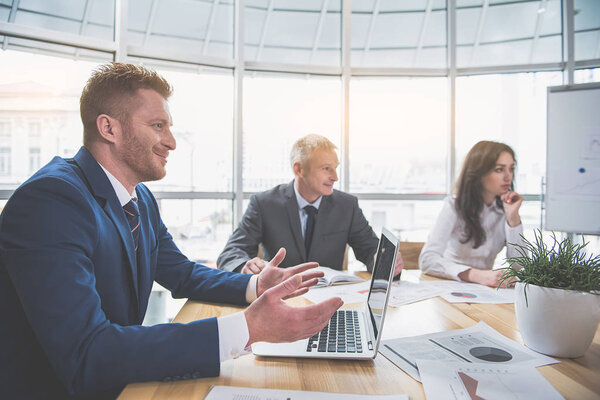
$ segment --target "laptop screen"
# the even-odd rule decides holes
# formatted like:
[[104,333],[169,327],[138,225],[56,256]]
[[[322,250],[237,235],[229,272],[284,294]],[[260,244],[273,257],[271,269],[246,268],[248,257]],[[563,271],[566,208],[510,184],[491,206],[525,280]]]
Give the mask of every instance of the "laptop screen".
[[378,337],[387,300],[389,288],[394,268],[398,240],[389,232],[385,228],[382,233],[378,248],[372,275],[371,286],[368,299],[368,306],[370,313],[371,321],[374,329],[375,337]]

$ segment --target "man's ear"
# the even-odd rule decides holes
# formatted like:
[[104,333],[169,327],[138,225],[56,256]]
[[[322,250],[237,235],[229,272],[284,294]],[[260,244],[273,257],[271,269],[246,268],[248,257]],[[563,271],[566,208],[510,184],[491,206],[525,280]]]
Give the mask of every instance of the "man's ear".
[[113,118],[106,114],[102,114],[97,117],[96,121],[97,129],[101,137],[105,140],[111,143],[115,143],[116,137],[121,134],[121,125],[119,121]]
[[295,176],[301,176],[304,168],[303,167],[301,162],[298,161],[293,164],[293,171]]

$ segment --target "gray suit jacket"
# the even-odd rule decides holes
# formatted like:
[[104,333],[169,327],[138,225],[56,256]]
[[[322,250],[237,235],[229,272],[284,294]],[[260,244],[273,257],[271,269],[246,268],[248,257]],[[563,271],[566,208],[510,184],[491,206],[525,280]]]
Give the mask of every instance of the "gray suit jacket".
[[270,260],[281,247],[286,247],[287,253],[280,267],[288,267],[310,261],[315,261],[322,265],[337,269],[342,269],[346,243],[352,247],[357,258],[371,270],[373,262],[373,256],[377,249],[378,239],[362,213],[356,197],[336,190],[331,195],[323,197],[315,221],[315,227],[309,254],[306,254],[301,228],[298,206],[294,192],[292,181],[251,197],[249,205],[238,227],[232,234],[217,261],[219,269],[239,272],[247,261],[257,256],[259,243],[262,247],[264,260]]

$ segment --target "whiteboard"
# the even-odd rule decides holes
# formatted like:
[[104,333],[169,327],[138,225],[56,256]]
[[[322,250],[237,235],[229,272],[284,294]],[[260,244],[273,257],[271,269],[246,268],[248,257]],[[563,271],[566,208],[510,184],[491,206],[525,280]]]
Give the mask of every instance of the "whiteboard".
[[547,155],[545,207],[545,229],[566,232],[593,234],[600,234],[600,83],[548,87],[547,95]]

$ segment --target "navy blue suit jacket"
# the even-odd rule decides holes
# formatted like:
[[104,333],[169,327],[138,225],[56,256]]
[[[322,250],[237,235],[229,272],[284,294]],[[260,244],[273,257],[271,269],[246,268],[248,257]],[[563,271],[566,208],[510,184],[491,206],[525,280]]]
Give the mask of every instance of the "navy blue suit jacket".
[[68,397],[115,398],[126,383],[183,377],[216,376],[220,372],[217,318],[182,324],[162,324],[149,327],[141,326],[154,280],[170,290],[174,296],[208,301],[244,304],[249,276],[219,271],[191,262],[178,250],[160,217],[157,203],[148,189],[140,183],[136,189],[139,201],[141,229],[137,257],[125,214],[107,177],[90,153],[83,147],[73,159],[55,158],[15,191],[0,216],[0,342],[0,388],[5,398],[64,398]]

